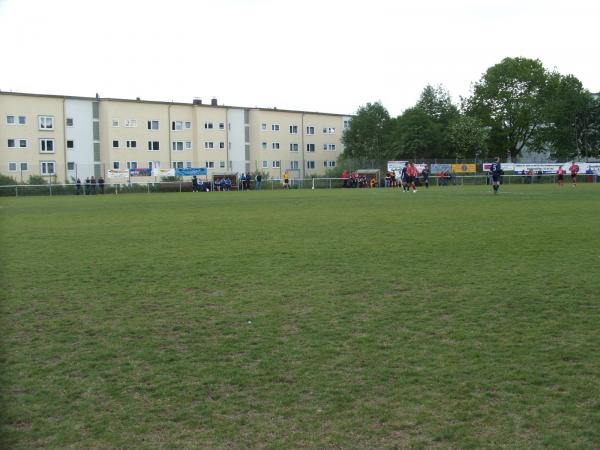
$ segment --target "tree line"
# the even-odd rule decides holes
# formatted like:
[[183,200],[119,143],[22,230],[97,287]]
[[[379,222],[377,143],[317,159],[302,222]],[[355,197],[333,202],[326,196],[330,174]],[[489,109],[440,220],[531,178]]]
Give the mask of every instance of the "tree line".
[[370,103],[359,108],[343,135],[345,150],[343,159],[404,160],[452,159],[457,161],[482,160],[496,155],[516,161],[524,150],[543,153],[556,160],[583,159],[600,157],[600,98],[590,93],[575,76],[547,70],[539,60],[516,57],[504,59],[487,70],[479,81],[474,83],[470,97],[461,99],[459,104],[454,104],[447,90],[441,86],[426,86],[417,103],[394,119],[380,102]]

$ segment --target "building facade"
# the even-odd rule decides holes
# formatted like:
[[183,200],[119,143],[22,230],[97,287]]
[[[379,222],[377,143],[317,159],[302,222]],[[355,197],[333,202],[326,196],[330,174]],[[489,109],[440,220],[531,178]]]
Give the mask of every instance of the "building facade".
[[68,182],[93,176],[107,178],[107,182],[127,182],[122,178],[109,179],[112,173],[133,173],[139,181],[155,180],[156,169],[183,168],[208,168],[208,177],[223,173],[261,173],[271,178],[281,178],[286,169],[292,178],[304,178],[325,173],[336,166],[338,158],[343,152],[342,135],[350,120],[350,116],[322,113],[259,108],[220,106],[214,99],[207,105],[196,99],[191,104],[181,103],[87,97],[77,97],[0,92],[0,173],[14,178],[19,182],[27,182],[30,175],[39,175],[57,183]]

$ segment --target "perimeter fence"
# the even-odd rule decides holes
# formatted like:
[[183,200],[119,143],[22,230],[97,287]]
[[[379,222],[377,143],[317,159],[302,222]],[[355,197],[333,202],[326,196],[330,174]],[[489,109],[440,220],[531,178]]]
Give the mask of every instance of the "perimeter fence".
[[[212,181],[202,181],[195,189],[190,181],[141,182],[128,184],[114,184],[108,183],[103,186],[90,186],[82,185],[78,188],[76,184],[42,184],[34,185],[24,184],[0,186],[0,196],[49,196],[72,195],[114,195],[138,193],[147,193],[206,192],[280,190],[285,189],[284,180],[277,178],[264,180],[259,184],[254,180],[250,180],[249,185],[237,184],[228,188]],[[331,189],[354,188],[394,188],[386,184],[385,179],[378,179],[374,184],[368,179],[353,180],[342,178],[317,177],[301,179],[290,179],[288,185],[290,189]],[[429,183],[431,187],[447,187],[491,184],[488,174],[475,175],[429,176]],[[509,185],[516,184],[520,185],[551,184],[559,182],[556,174],[530,175],[503,175],[502,182]],[[577,177],[577,183],[600,183],[600,174],[589,175],[580,173]],[[565,183],[571,183],[570,176],[565,176]],[[422,177],[418,180],[417,185],[423,185],[424,181]]]

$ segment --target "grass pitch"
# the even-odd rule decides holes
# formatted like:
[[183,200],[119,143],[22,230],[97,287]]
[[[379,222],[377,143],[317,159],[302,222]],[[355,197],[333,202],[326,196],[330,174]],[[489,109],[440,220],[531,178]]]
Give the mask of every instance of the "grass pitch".
[[415,194],[386,189],[175,194],[0,199],[2,269],[1,436],[3,448],[432,448],[592,448],[600,445],[600,185],[540,186],[505,186],[497,197],[486,187],[429,188]]

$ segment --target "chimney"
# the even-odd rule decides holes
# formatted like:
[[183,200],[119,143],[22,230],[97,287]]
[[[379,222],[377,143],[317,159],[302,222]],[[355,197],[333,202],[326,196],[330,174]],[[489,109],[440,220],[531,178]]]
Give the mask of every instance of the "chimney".
[[202,99],[197,97],[193,99],[193,105],[202,105]]
[[218,102],[217,104],[217,98],[212,98],[211,101],[211,106],[217,106]]

